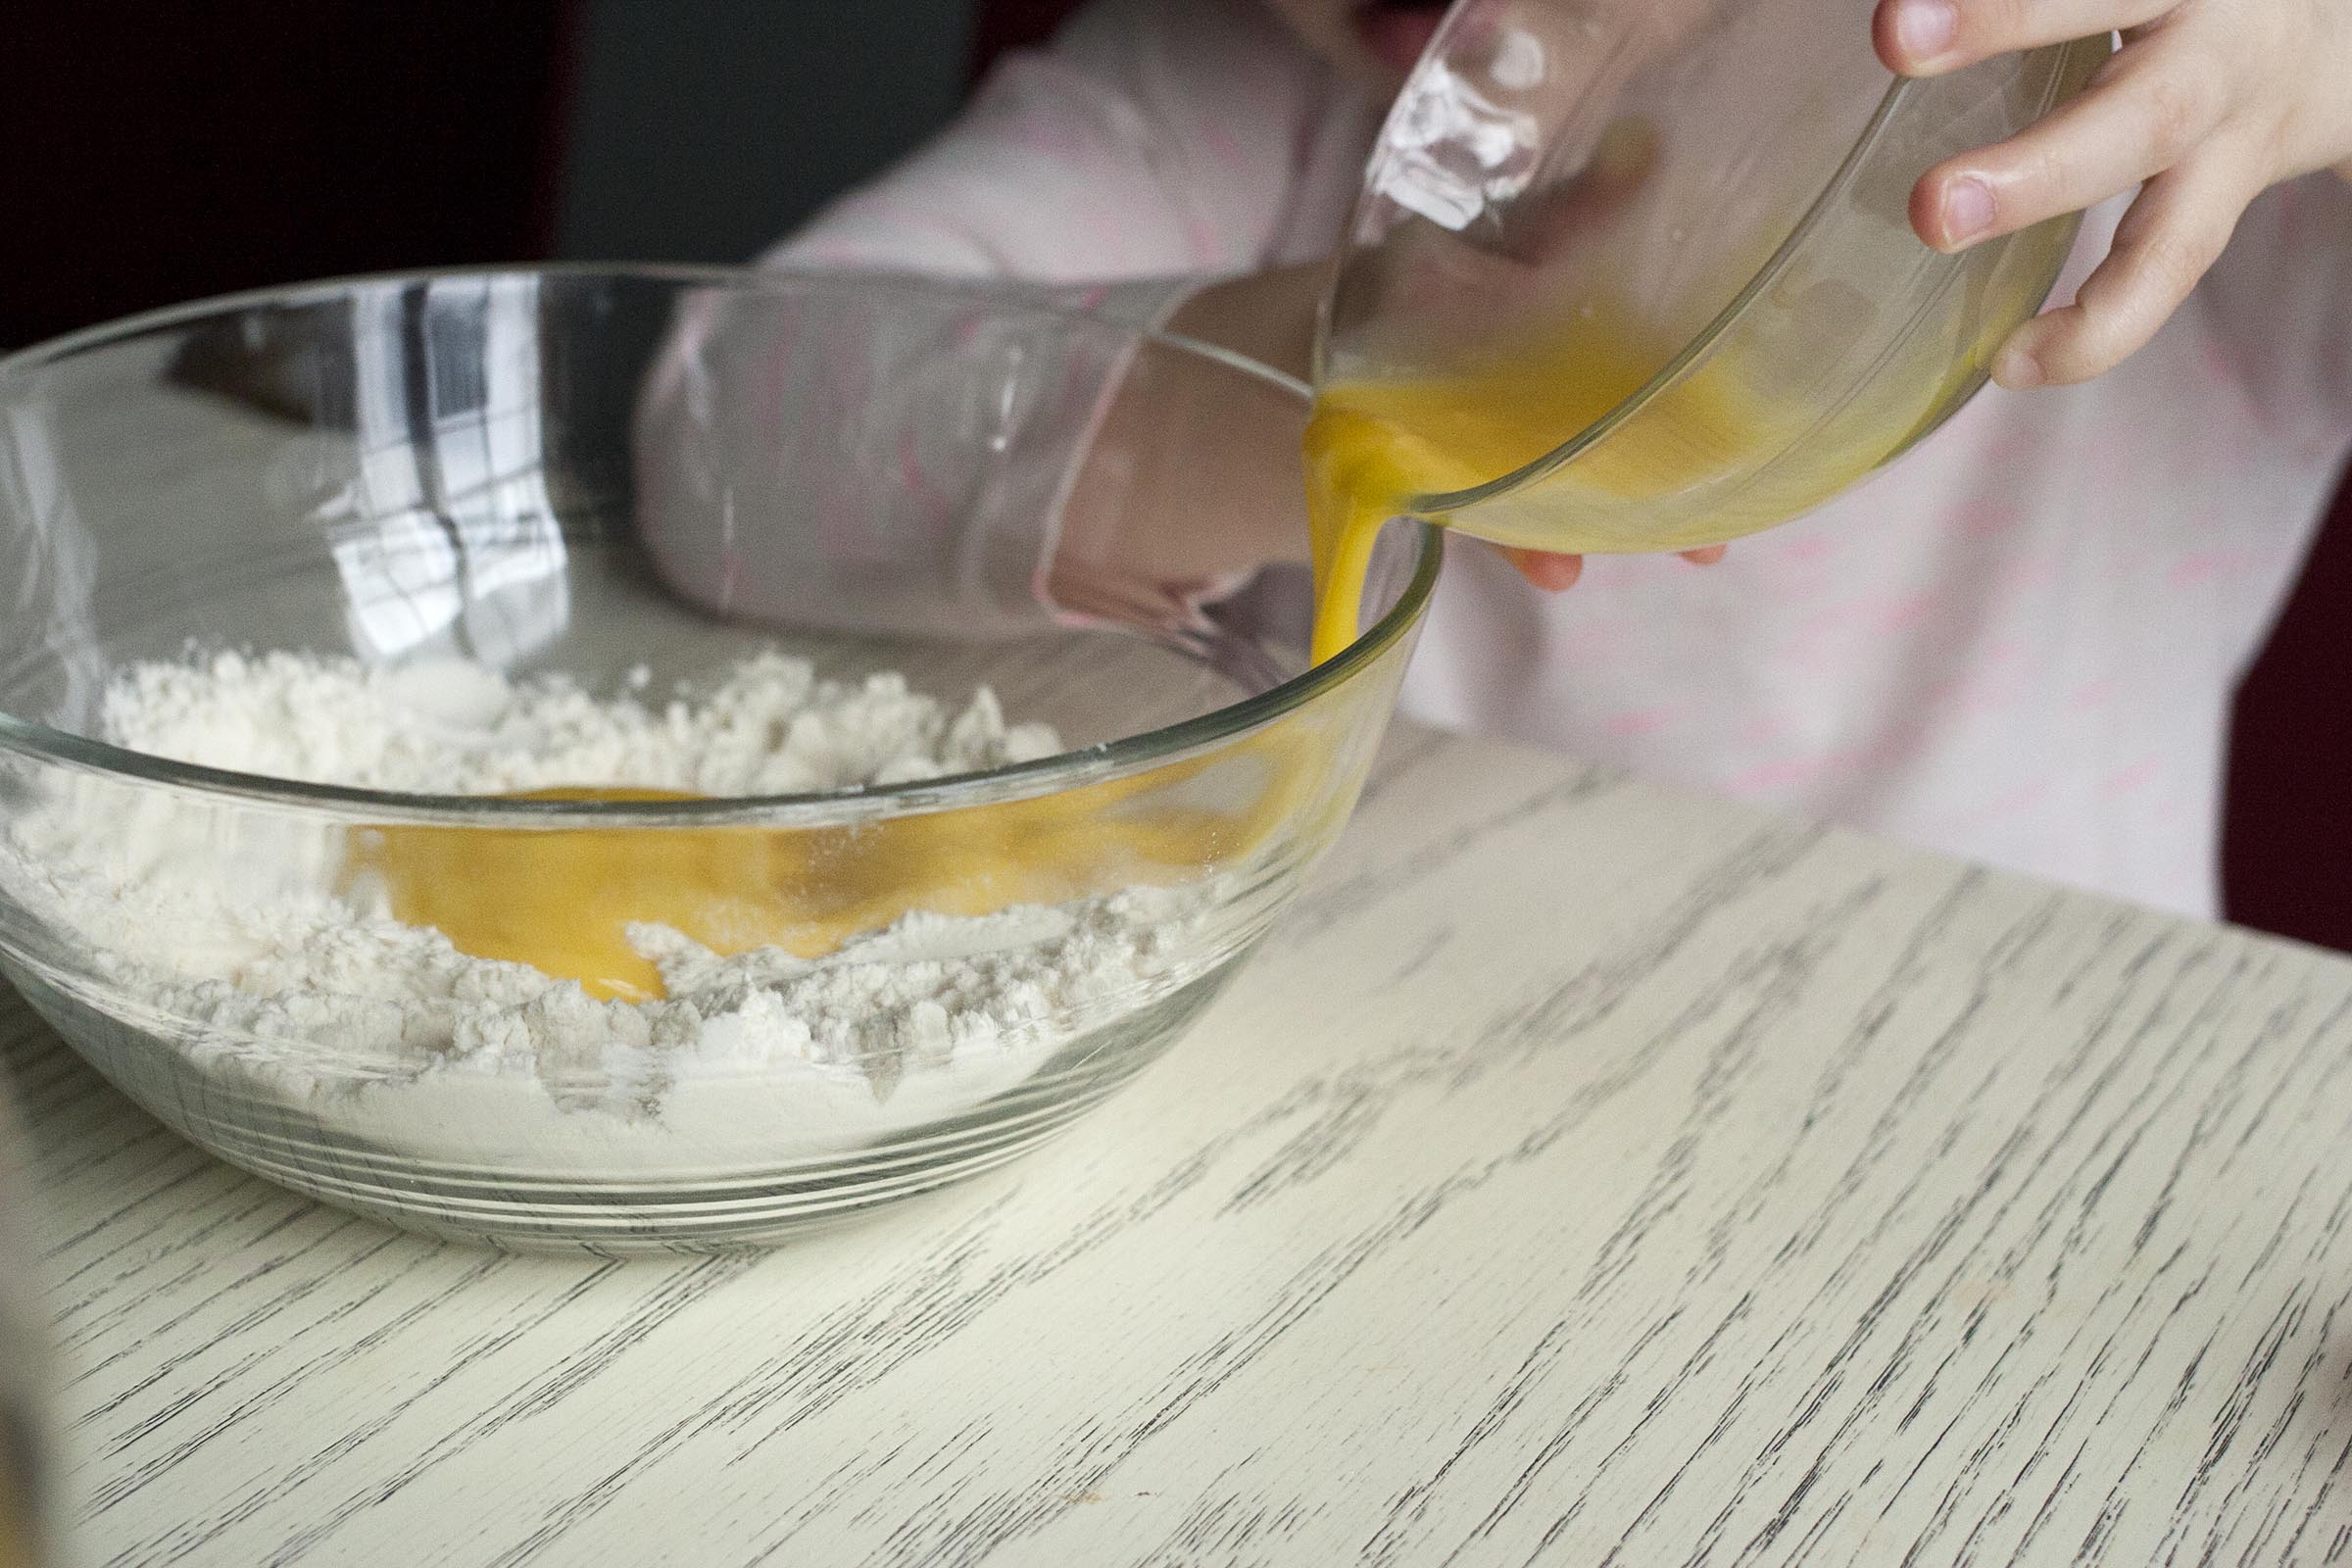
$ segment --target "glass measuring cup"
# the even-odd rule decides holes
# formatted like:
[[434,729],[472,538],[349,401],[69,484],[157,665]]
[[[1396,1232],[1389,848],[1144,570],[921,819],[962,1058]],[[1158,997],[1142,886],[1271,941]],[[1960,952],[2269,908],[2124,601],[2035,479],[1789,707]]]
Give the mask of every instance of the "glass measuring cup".
[[1911,186],[1938,159],[2009,136],[2081,88],[2110,49],[2104,37],[1999,59],[1937,79],[1898,80],[1874,57],[1867,0],[1465,0],[1448,18],[1386,120],[1317,335],[1318,459],[1325,481],[1502,544],[1566,553],[1683,549],[1728,540],[1796,516],[1899,453],[1944,420],[1985,382],[1990,356],[2009,329],[2040,308],[2071,246],[2078,222],[2066,218],[1946,257],[1924,245],[1907,220]]

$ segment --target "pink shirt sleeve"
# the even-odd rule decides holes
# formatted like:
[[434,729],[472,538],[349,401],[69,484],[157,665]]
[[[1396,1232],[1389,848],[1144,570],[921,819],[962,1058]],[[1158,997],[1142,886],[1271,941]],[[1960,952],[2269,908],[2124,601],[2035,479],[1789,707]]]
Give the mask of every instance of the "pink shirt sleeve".
[[[996,319],[997,344],[974,345],[975,313],[913,308],[847,321],[817,310],[711,306],[680,323],[642,402],[637,444],[643,537],[671,586],[691,599],[750,618],[900,629],[1021,630],[1057,614],[1045,590],[1063,500],[1124,366],[1104,334],[1071,333],[1047,317]],[[1306,155],[1343,100],[1328,72],[1255,0],[1097,0],[1044,49],[1007,57],[950,129],[877,180],[838,201],[760,260],[783,271],[898,271],[984,281],[1133,324],[1154,326],[1204,278],[1268,263],[1304,178],[1331,180]],[[1001,408],[1004,424],[978,445],[958,435],[979,408]],[[1003,398],[1002,367],[1018,363],[1019,397]],[[834,494],[810,494],[808,473],[828,475]],[[833,425],[854,409],[854,441]]]
[[1300,171],[1303,145],[1330,111],[1335,89],[1329,74],[1256,0],[1096,0],[1042,50],[1017,52],[1001,61],[949,130],[876,181],[840,199],[762,259],[769,266],[861,268],[1067,283],[1240,271],[1265,264]]

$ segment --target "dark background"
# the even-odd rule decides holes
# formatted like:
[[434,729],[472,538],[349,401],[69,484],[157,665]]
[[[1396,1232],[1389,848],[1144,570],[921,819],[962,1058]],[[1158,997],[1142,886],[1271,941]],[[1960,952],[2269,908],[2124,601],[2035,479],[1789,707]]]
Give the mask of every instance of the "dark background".
[[[0,350],[160,303],[304,278],[408,267],[545,259],[745,261],[837,190],[876,171],[942,123],[994,54],[1046,33],[1069,0],[36,0],[13,13],[0,41],[0,188],[7,193]],[[2225,857],[2229,912],[2242,922],[2352,951],[2352,503],[2340,503],[2276,633],[2242,687],[2232,737]]]

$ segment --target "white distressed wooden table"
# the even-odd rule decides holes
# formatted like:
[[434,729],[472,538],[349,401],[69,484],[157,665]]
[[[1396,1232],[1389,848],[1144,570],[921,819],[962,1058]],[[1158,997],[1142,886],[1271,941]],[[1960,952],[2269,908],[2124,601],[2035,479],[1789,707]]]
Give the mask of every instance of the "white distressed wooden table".
[[47,1264],[66,1354],[74,1506],[90,1560],[122,1564],[1492,1563],[2326,1562],[2352,1543],[2352,963],[1483,746],[1403,733],[1312,895],[1234,991],[1169,1057],[1068,1137],[1005,1173],[764,1256],[627,1264],[507,1256],[424,1243],[285,1195],[184,1147],[110,1092],[10,1000],[0,1029],[51,1189]]

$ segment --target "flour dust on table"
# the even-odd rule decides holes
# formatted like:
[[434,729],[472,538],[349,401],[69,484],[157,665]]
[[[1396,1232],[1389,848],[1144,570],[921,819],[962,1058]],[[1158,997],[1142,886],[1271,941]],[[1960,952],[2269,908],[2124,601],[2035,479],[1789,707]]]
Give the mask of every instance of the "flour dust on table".
[[[938,1120],[1019,1085],[1069,1041],[1054,1022],[1105,998],[1151,1002],[1204,899],[1200,890],[1146,886],[962,914],[906,912],[804,954],[769,944],[729,952],[660,921],[627,924],[624,938],[652,995],[636,1001],[461,944],[437,926],[402,917],[396,877],[352,875],[354,829],[273,811],[264,825],[155,790],[133,796],[96,780],[65,789],[13,821],[0,847],[0,873],[39,918],[95,954],[131,1029],[155,1032],[195,1067],[240,1091],[294,1104],[355,1138],[454,1161],[494,1146],[564,1168],[657,1172],[763,1143],[845,1148]],[[1009,721],[985,687],[955,710],[890,672],[838,682],[778,652],[749,658],[711,686],[650,703],[642,670],[622,695],[601,698],[559,676],[514,680],[472,662],[387,671],[329,657],[214,653],[126,669],[106,693],[101,736],[127,749],[213,767],[311,782],[442,795],[766,796],[932,779],[1052,755],[1061,744],[1049,726]],[[437,828],[468,859],[515,835]],[[223,831],[267,840],[223,853]]]

